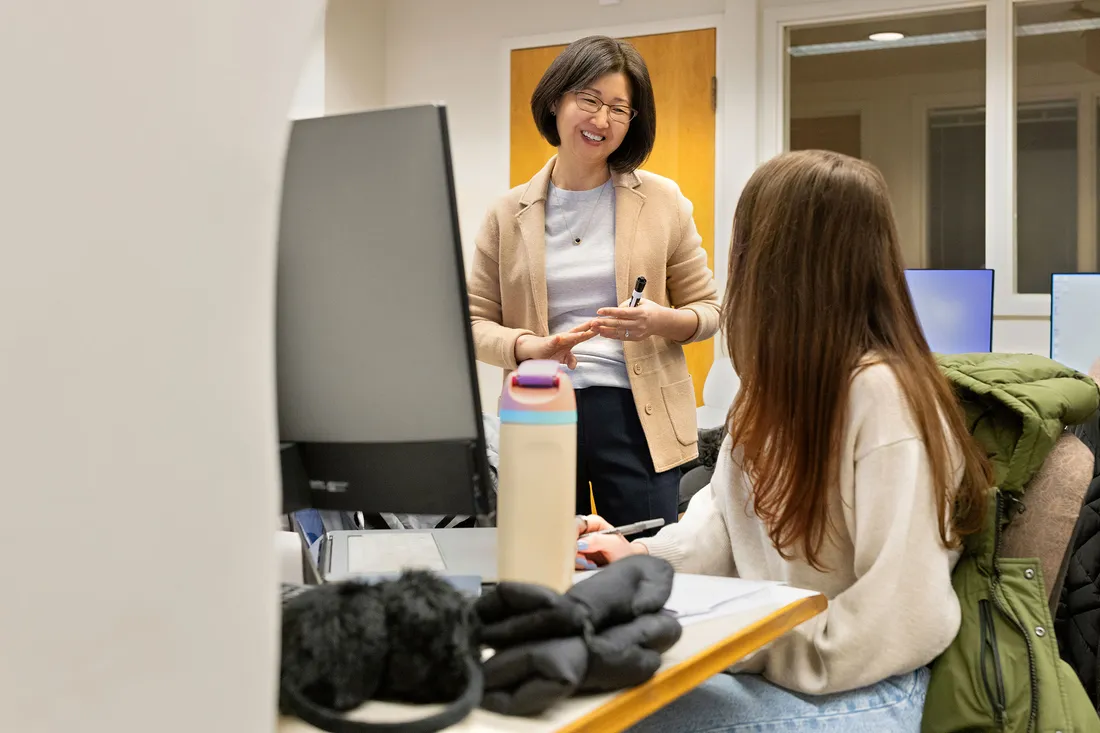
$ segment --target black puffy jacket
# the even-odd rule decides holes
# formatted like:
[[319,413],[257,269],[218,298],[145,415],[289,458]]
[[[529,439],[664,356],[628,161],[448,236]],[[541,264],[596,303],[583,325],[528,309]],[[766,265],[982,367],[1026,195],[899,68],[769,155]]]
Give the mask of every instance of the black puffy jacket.
[[1094,705],[1100,709],[1100,675],[1098,671],[1100,653],[1100,412],[1075,429],[1076,434],[1093,452],[1096,457],[1092,481],[1087,491],[1082,509],[1075,527],[1068,567],[1056,615],[1055,628],[1062,658],[1075,669]]

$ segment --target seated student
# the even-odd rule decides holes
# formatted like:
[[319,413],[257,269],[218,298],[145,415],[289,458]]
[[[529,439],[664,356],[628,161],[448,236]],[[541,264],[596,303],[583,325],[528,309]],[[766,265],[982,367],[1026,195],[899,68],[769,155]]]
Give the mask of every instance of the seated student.
[[[830,152],[804,151],[781,155],[762,166],[749,181],[736,209],[722,328],[741,381],[712,483],[693,497],[682,521],[647,539],[630,542],[615,534],[579,540],[579,562],[602,564],[639,552],[667,558],[678,571],[778,581],[824,593],[831,601],[827,611],[638,724],[637,731],[883,731],[919,731],[931,661],[949,646],[960,625],[960,607],[951,583],[961,537],[979,530],[991,476],[989,466],[966,430],[960,410],[925,341],[908,294],[896,228],[883,178],[871,164]],[[608,526],[600,517],[588,517],[588,531]]]

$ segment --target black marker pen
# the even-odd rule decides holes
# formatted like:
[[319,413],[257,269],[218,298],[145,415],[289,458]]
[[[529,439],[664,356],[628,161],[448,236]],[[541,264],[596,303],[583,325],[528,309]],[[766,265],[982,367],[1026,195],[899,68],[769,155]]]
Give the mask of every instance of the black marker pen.
[[646,278],[643,276],[639,276],[636,280],[634,288],[628,307],[636,307],[642,296],[643,291],[647,282]]

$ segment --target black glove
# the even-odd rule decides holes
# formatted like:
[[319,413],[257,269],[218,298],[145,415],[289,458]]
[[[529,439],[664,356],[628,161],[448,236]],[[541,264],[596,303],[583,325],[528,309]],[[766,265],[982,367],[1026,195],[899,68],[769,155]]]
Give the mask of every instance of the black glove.
[[496,652],[484,665],[486,692],[481,706],[494,712],[512,715],[535,715],[579,691],[590,692],[608,691],[636,685],[648,680],[661,665],[661,654],[678,640],[682,631],[679,622],[661,611],[671,592],[673,572],[668,562],[648,556],[635,556],[616,562],[561,595],[542,587],[518,583],[502,583],[476,603],[484,643]]
[[675,617],[661,613],[642,616],[626,624],[611,627],[587,640],[588,658],[588,668],[579,688],[579,692],[603,692],[636,686],[650,679],[661,666],[661,654],[673,646],[679,639],[682,633],[682,626]]
[[505,582],[498,584],[495,589],[478,600],[475,609],[482,626],[481,639],[484,644],[498,650],[514,645],[543,639],[558,638],[583,633],[587,621],[594,630],[599,631],[608,626],[627,622],[642,615],[661,611],[671,592],[674,570],[666,561],[646,555],[637,555],[618,561],[575,585],[563,596],[547,588],[525,583]]
[[582,634],[587,616],[586,610],[568,598],[545,587],[526,583],[502,582],[487,594],[480,597],[474,607],[481,624],[481,642],[488,647],[499,650],[518,644],[536,640],[567,637]]
[[527,716],[541,713],[560,700],[566,699],[577,691],[586,673],[588,662],[588,650],[581,636],[525,643],[499,651],[483,663],[486,687],[481,707],[500,714]]
[[650,679],[661,666],[661,654],[678,641],[682,628],[675,618],[662,613],[643,616],[623,625],[611,627],[598,634],[525,643],[498,652],[483,664],[486,690],[481,706],[493,712],[509,715],[536,715],[578,692],[605,692],[638,685]]
[[612,563],[599,572],[574,585],[565,595],[586,608],[593,628],[598,631],[610,626],[624,623],[643,615],[660,611],[671,594],[674,572],[672,567],[667,561],[647,555],[634,555]]

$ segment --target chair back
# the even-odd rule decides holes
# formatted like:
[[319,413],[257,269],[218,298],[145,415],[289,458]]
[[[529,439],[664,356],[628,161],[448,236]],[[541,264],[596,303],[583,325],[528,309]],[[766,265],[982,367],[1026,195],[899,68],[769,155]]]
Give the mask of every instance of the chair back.
[[1056,607],[1069,559],[1069,551],[1074,531],[1093,472],[1094,457],[1090,449],[1073,434],[1067,431],[1058,440],[1040,469],[1028,486],[1023,498],[1024,511],[1014,518],[1004,534],[1002,552],[1005,557],[1037,557],[1052,610]]
[[697,408],[697,422],[700,429],[714,428],[724,424],[730,408],[740,385],[740,381],[728,356],[722,356],[715,359],[706,377],[703,388],[703,405]]
[[[1052,611],[1056,609],[1071,555],[1073,535],[1094,470],[1096,459],[1091,449],[1068,430],[1059,439],[1039,471],[1030,483],[1024,496],[1025,511],[1016,517],[1005,532],[1002,550],[1005,557],[1035,557],[1039,559]],[[1100,358],[1092,365],[1089,375],[1100,382]]]

